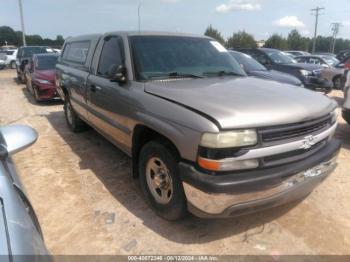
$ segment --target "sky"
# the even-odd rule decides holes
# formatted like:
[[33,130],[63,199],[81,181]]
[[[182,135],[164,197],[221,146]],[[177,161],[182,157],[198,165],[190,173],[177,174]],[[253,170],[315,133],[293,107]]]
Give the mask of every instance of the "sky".
[[[140,6],[141,30],[174,31],[199,34],[203,34],[206,28],[210,24],[221,32],[225,38],[242,29],[253,35],[258,40],[266,39],[275,32],[286,36],[295,27],[302,35],[312,37],[313,35],[315,19],[310,10],[318,6],[324,7],[319,18],[319,27],[318,34],[326,36],[331,36],[331,22],[342,22],[339,37],[350,38],[350,0],[22,0],[24,12],[25,30],[27,34],[38,34],[44,37],[55,38],[59,33],[65,37],[91,33],[98,33],[121,30],[138,30],[138,8]],[[1,0],[0,17],[0,25],[8,25],[16,30],[20,30],[20,25],[18,0]]]

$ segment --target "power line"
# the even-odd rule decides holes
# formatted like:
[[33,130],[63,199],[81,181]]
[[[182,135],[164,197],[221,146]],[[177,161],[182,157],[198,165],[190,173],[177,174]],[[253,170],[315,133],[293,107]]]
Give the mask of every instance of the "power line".
[[313,44],[312,53],[315,53],[317,37],[318,18],[320,14],[320,11],[326,9],[322,7],[318,7],[318,5],[315,9],[311,9],[312,15],[315,15],[315,26],[314,37]]

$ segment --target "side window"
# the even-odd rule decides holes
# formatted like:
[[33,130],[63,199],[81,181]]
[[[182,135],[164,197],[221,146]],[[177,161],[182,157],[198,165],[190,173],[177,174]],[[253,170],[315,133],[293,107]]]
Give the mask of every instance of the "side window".
[[256,50],[252,51],[252,52],[251,56],[260,63],[263,64],[263,65],[268,63],[269,61],[268,57],[263,53],[259,51],[255,51]]
[[85,63],[89,49],[90,43],[89,41],[86,41],[82,42],[73,42],[66,45],[63,55],[63,60],[66,60],[74,63],[83,64]]
[[314,64],[320,65],[321,63],[320,59],[318,58],[310,58],[309,61],[309,63]]
[[97,72],[98,75],[105,77],[107,77],[109,71],[112,66],[118,66],[122,64],[123,62],[123,44],[121,38],[117,36],[112,36],[114,37],[109,37],[105,38],[103,48],[101,53],[98,67]]
[[303,57],[299,57],[294,59],[299,63],[308,63],[307,58]]

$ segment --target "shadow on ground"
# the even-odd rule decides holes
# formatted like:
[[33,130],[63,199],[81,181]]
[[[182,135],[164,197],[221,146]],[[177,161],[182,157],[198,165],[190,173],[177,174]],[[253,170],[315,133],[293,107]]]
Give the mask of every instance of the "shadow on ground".
[[33,96],[30,92],[23,83],[23,87],[22,85],[21,90],[22,91],[24,95],[31,104],[38,106],[53,106],[63,104],[63,102],[61,99],[57,98],[55,98],[51,100],[43,101],[38,101],[40,102],[35,101],[34,97]]
[[132,178],[130,166],[131,162],[129,158],[100,135],[92,129],[79,134],[75,134],[68,130],[65,122],[63,110],[62,112],[51,112],[47,117],[52,126],[80,159],[79,167],[82,171],[88,169],[92,171],[105,187],[129,212],[138,217],[143,221],[144,225],[163,237],[175,242],[184,243],[205,243],[235,235],[241,234],[239,237],[240,241],[244,241],[250,229],[260,230],[264,230],[264,224],[268,223],[281,216],[287,212],[298,203],[294,203],[255,214],[236,218],[208,220],[197,218],[191,215],[179,222],[169,222],[158,217],[145,203],[140,189],[138,185],[138,181]]

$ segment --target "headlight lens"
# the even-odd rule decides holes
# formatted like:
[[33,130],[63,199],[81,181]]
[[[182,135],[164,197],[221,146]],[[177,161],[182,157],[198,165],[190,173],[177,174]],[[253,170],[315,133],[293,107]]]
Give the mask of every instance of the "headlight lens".
[[300,70],[301,75],[305,76],[309,76],[312,75],[312,72],[307,70],[301,69],[303,70]]
[[50,84],[50,81],[42,79],[37,79],[35,80],[41,84]]
[[238,147],[249,146],[257,144],[257,140],[258,140],[256,131],[248,129],[248,130],[229,131],[217,133],[203,133],[200,144],[201,146],[209,148],[229,148]]

